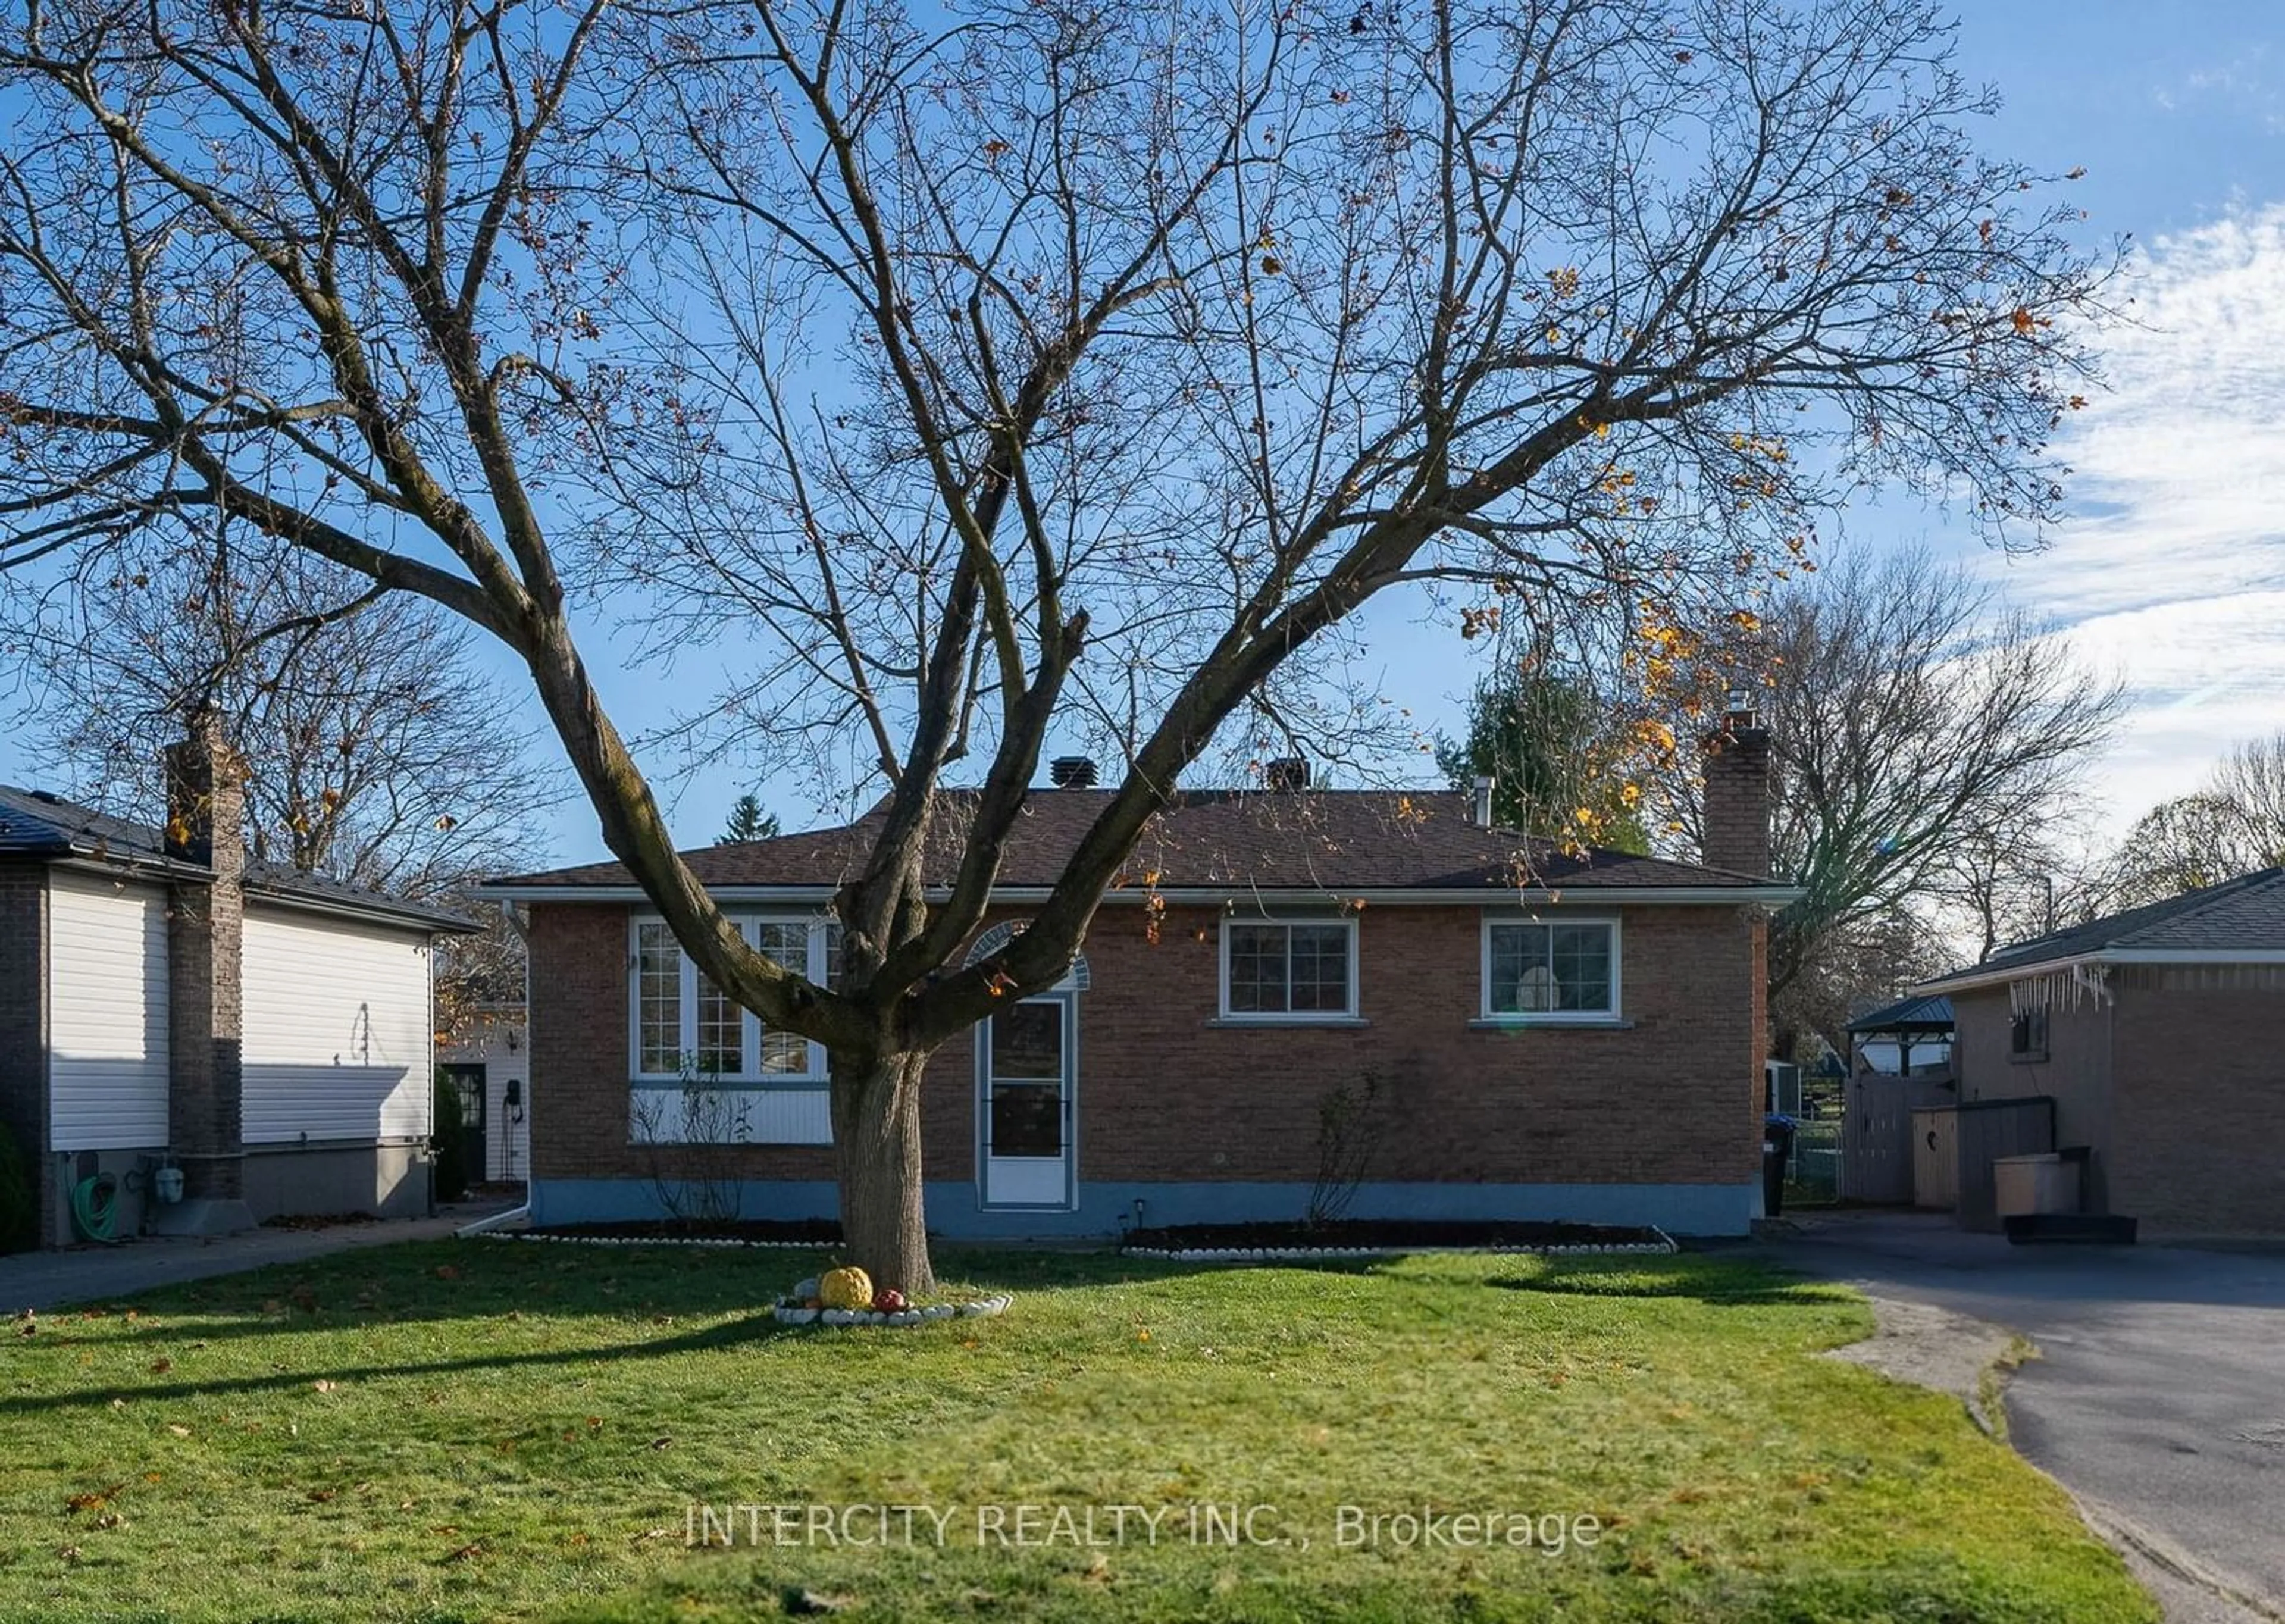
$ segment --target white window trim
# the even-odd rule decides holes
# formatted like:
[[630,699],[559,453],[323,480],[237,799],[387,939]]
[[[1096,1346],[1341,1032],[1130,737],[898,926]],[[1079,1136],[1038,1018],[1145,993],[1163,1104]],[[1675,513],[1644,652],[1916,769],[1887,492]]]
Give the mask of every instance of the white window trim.
[[[1566,914],[1551,911],[1538,913],[1487,913],[1482,917],[1480,933],[1480,1024],[1503,1025],[1611,1025],[1624,1021],[1622,927],[1618,914]],[[1598,1011],[1496,1011],[1492,1008],[1491,943],[1493,930],[1497,927],[1602,925],[1610,931],[1611,967],[1610,1008]]]
[[[1219,930],[1218,1024],[1277,1025],[1354,1025],[1359,1024],[1360,992],[1358,921],[1353,913],[1338,916],[1300,914],[1247,914],[1237,916],[1224,915]],[[1347,1008],[1338,1011],[1234,1011],[1230,1005],[1230,929],[1232,925],[1305,927],[1341,926],[1347,935]],[[1290,1002],[1290,941],[1289,938],[1289,999]]]
[[[828,1087],[828,1057],[823,1045],[809,1041],[807,1070],[802,1072],[772,1072],[760,1070],[762,1023],[751,1010],[742,1010],[742,1071],[720,1076],[721,1085],[754,1089],[816,1090]],[[665,925],[663,917],[653,913],[630,915],[627,940],[627,1013],[629,1078],[636,1083],[679,1082],[681,1072],[642,1070],[640,933],[644,925]],[[750,947],[758,944],[759,926],[776,924],[803,926],[807,930],[807,957],[805,973],[814,985],[826,985],[831,918],[822,914],[775,913],[730,916]],[[679,962],[678,1055],[697,1053],[699,972],[692,956],[677,943]]]

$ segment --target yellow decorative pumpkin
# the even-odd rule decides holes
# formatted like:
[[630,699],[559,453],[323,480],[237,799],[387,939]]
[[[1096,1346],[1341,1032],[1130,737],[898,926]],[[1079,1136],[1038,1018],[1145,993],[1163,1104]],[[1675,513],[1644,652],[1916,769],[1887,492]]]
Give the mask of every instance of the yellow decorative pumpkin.
[[871,1308],[875,1291],[869,1277],[863,1269],[853,1267],[832,1269],[821,1277],[819,1293],[826,1308],[862,1311]]

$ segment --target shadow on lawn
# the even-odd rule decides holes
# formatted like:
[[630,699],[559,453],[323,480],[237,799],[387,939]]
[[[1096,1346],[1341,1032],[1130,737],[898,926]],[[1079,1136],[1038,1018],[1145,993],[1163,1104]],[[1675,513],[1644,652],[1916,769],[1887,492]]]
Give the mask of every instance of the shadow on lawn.
[[1849,1300],[1848,1291],[1789,1272],[1725,1261],[1706,1264],[1684,1258],[1650,1267],[1612,1262],[1600,1265],[1551,1261],[1535,1275],[1492,1277],[1483,1283],[1499,1290],[1601,1299],[1691,1299],[1713,1306],[1765,1306],[1823,1307]]
[[[65,1393],[0,1398],[0,1414],[24,1414],[105,1406],[119,1397],[137,1402],[209,1397],[221,1394],[309,1389],[313,1381],[342,1382],[454,1375],[481,1370],[543,1369],[549,1367],[665,1357],[681,1353],[766,1343],[796,1332],[763,1314],[679,1335],[605,1345],[593,1345],[423,1361],[362,1366],[328,1366],[316,1361],[259,1376],[213,1377],[167,1384],[114,1385]],[[211,1339],[202,1329],[198,1340]]]
[[[536,1369],[761,1345],[783,1337],[834,1334],[777,1324],[766,1306],[801,1278],[831,1265],[828,1251],[581,1246],[441,1241],[406,1243],[159,1289],[106,1305],[59,1309],[42,1319],[43,1347],[78,1340],[169,1355],[185,1346],[376,1331],[425,1325],[499,1323],[508,1336],[521,1319],[595,1325],[577,1345],[402,1363],[337,1366],[321,1350],[281,1350],[289,1361],[264,1374],[167,1383],[93,1385],[63,1393],[0,1395],[0,1415],[98,1407],[121,1397],[140,1400],[307,1387],[311,1381],[444,1376],[481,1369]],[[950,1284],[1031,1295],[1135,1283],[1208,1270],[1095,1253],[945,1247],[938,1252],[938,1275]],[[685,1331],[656,1334],[680,1321],[703,1322]]]

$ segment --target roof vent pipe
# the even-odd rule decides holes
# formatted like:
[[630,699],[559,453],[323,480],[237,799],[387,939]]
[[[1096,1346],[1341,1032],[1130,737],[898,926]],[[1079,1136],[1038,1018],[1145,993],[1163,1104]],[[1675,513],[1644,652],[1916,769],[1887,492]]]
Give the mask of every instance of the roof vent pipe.
[[1488,828],[1492,826],[1495,781],[1492,777],[1479,775],[1473,781],[1472,820],[1477,827]]
[[1069,756],[1055,758],[1050,764],[1051,782],[1058,788],[1089,788],[1096,786],[1098,776],[1097,764],[1090,757],[1080,756]]

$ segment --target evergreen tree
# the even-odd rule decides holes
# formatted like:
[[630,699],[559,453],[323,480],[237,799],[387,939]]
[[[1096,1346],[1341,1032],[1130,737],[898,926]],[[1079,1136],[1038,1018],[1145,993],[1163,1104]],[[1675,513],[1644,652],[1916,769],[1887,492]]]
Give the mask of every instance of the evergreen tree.
[[781,832],[778,817],[764,811],[756,796],[750,792],[741,796],[733,806],[723,834],[715,841],[717,844],[736,843],[773,838]]
[[1495,824],[1556,841],[1583,837],[1585,843],[1647,854],[1650,842],[1637,808],[1639,794],[1611,767],[1620,754],[1610,710],[1586,683],[1527,668],[1477,685],[1464,739],[1439,741],[1438,765],[1457,789],[1470,790],[1478,776],[1494,779],[1493,817]]

